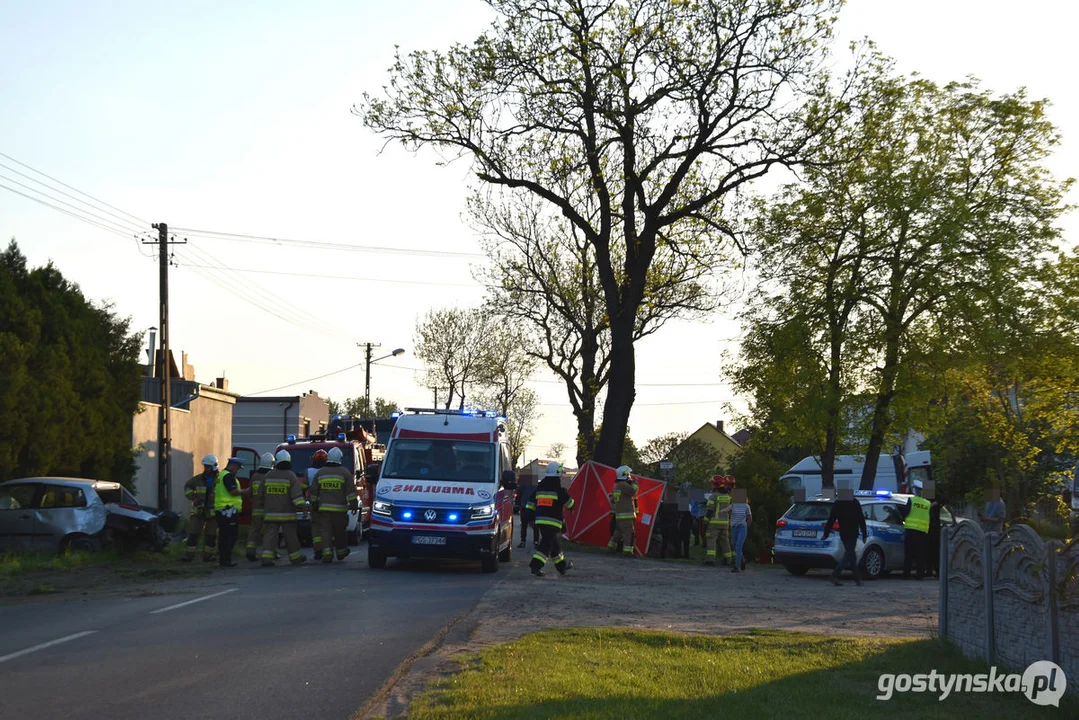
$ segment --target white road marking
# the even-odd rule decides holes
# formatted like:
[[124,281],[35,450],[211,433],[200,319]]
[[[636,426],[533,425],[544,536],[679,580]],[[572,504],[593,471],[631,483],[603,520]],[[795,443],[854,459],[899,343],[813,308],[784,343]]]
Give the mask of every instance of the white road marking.
[[44,643],[0,657],[0,662],[4,662],[31,653],[53,646],[81,638],[99,632],[95,630],[93,631],[86,631],[74,634],[48,642]]
[[237,591],[239,588],[234,588],[206,596],[170,606],[153,611],[149,614],[157,614],[166,612],[217,597]]

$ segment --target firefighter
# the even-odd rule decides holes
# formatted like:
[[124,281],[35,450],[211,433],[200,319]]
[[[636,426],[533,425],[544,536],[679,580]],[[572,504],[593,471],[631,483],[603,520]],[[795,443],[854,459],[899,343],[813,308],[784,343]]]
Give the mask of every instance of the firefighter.
[[199,539],[204,535],[202,550],[202,559],[207,562],[213,560],[216,546],[217,525],[214,510],[213,494],[217,479],[216,469],[218,464],[216,456],[208,453],[202,460],[203,472],[185,482],[184,495],[192,503],[188,523],[188,533],[186,553],[182,559],[187,562],[191,562],[199,551]]
[[[324,466],[328,459],[328,453],[323,449],[318,449],[312,456],[311,466],[307,469],[304,480],[300,481],[305,497],[310,497],[310,490],[315,476]],[[314,559],[321,558],[323,549],[322,520],[317,509],[312,504],[310,515],[312,539],[312,544],[314,551]]]
[[571,511],[574,506],[574,501],[562,486],[563,463],[553,462],[547,466],[545,477],[538,484],[534,498],[528,504],[528,509],[535,513],[535,523],[540,529],[540,541],[530,563],[530,568],[533,575],[540,577],[544,576],[543,569],[549,558],[561,576],[573,566],[566,561],[560,547],[559,537],[564,527],[563,511]]
[[708,521],[708,535],[706,543],[706,559],[703,564],[714,567],[718,549],[721,556],[723,565],[727,565],[734,561],[730,543],[729,528],[729,515],[723,512],[731,503],[730,491],[734,484],[734,478],[717,475],[712,478],[712,486],[715,492],[709,495],[706,505],[706,517]]
[[304,563],[307,559],[301,551],[296,528],[296,512],[303,508],[305,502],[303,489],[297,477],[291,470],[291,455],[285,450],[281,450],[275,455],[276,466],[264,476],[260,494],[260,502],[264,511],[263,548],[260,562],[264,566],[274,566],[279,529],[284,536],[290,562],[294,565]]
[[632,477],[632,469],[624,465],[618,468],[616,472],[616,482],[612,492],[609,496],[612,505],[615,523],[615,528],[608,545],[608,551],[616,553],[621,543],[624,557],[634,557],[633,530],[636,517],[636,500],[637,486]]
[[249,488],[252,500],[252,514],[245,548],[248,561],[258,561],[257,548],[262,544],[263,521],[264,511],[261,503],[260,492],[265,474],[273,467],[274,457],[272,453],[266,452],[260,456],[259,466],[251,472]]
[[319,524],[314,530],[323,546],[321,557],[323,563],[333,563],[335,551],[338,561],[344,560],[350,553],[347,542],[347,512],[356,512],[358,508],[358,497],[352,473],[341,464],[343,455],[340,448],[334,447],[327,454],[327,463],[315,473],[310,490],[310,497],[313,513]]

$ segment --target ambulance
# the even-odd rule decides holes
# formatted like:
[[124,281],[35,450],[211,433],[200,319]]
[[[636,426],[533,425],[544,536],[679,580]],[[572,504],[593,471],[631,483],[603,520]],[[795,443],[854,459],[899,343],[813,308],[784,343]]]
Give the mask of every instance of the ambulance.
[[389,557],[405,559],[413,557],[478,559],[486,573],[497,572],[500,562],[511,561],[514,533],[513,499],[516,482],[506,436],[505,419],[490,411],[409,409],[399,416],[389,438],[372,507],[367,563],[374,569],[384,568]]

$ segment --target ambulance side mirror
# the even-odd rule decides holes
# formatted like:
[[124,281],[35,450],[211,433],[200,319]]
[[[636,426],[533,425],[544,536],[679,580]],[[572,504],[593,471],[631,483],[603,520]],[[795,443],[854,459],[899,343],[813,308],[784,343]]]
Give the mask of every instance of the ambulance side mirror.
[[510,489],[516,489],[517,485],[515,472],[511,470],[504,470],[502,473],[501,484],[503,488]]

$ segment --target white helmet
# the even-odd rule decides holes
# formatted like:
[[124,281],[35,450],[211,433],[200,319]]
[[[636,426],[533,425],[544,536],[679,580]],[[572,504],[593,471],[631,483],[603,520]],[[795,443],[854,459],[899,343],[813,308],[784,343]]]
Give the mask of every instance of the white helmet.
[[202,465],[211,467],[216,468],[218,465],[218,460],[214,454],[206,454],[202,460]]
[[618,480],[628,480],[633,472],[631,468],[625,465],[619,466],[616,471],[616,476]]
[[546,468],[546,477],[558,477],[562,475],[565,466],[559,462],[550,462]]
[[260,457],[259,468],[272,468],[274,463],[274,455],[269,452],[264,452]]
[[286,450],[282,449],[276,453],[275,458],[277,463],[287,462],[291,463],[291,457],[290,453]]
[[329,450],[327,454],[327,458],[328,462],[335,463],[341,463],[343,456],[342,450],[338,447],[334,447]]

